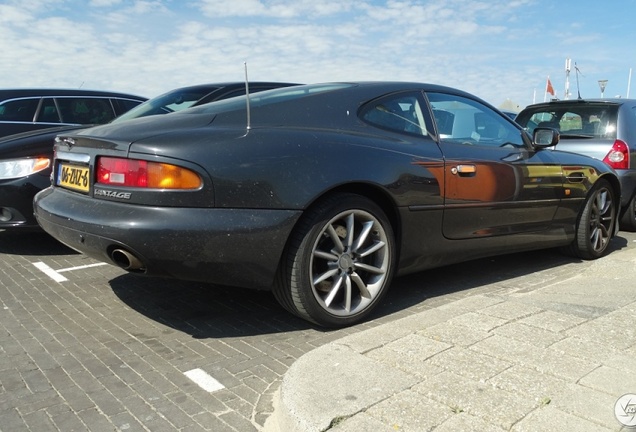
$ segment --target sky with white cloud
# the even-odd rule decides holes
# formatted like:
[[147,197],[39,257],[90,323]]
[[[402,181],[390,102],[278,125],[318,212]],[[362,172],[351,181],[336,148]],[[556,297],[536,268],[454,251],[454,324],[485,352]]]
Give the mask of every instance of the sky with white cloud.
[[564,99],[566,84],[565,59],[572,59],[569,77],[570,98],[600,96],[599,80],[607,79],[605,96],[636,97],[636,85],[631,86],[631,69],[636,67],[636,0],[591,1],[585,0],[170,0],[0,0],[0,88],[29,87],[85,88],[121,91],[151,97],[177,87],[201,83],[244,80],[244,62],[251,80],[309,82],[383,80],[428,82],[460,88],[501,107],[507,100],[519,107],[544,100],[548,75],[558,98]]

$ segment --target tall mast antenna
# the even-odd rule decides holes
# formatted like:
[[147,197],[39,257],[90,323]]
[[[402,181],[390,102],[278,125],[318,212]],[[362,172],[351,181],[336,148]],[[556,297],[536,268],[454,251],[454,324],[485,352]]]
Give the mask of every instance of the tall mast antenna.
[[580,93],[579,78],[579,74],[583,75],[582,74],[579,69],[576,62],[575,63],[576,78],[577,84],[577,91],[578,99],[582,99]]
[[566,58],[565,65],[566,78],[565,83],[565,90],[564,99],[567,100],[569,99],[570,90],[569,92],[570,84],[569,79],[571,67],[571,60],[570,58]]
[[247,119],[247,129],[248,131],[251,127],[250,104],[249,82],[248,78],[247,67],[247,62],[244,62],[245,80],[246,99]]

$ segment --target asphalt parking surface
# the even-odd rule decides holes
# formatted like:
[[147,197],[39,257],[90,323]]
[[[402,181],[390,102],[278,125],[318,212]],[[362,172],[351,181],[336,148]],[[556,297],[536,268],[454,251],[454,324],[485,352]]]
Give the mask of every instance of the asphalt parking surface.
[[[0,232],[0,431],[66,431],[77,430],[106,431],[260,431],[273,410],[273,396],[289,366],[303,354],[336,339],[463,298],[479,294],[499,294],[532,290],[581,271],[586,264],[551,250],[509,255],[441,268],[397,279],[383,304],[370,321],[347,329],[326,332],[288,314],[276,303],[271,293],[131,275],[116,267],[92,260],[63,246],[45,234]],[[621,232],[611,245],[615,250],[636,242],[636,234]]]

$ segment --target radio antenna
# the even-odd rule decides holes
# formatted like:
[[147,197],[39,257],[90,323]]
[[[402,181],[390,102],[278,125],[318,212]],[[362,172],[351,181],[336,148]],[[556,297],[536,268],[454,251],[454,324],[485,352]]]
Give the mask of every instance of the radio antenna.
[[582,74],[579,68],[578,67],[576,61],[575,64],[575,69],[576,73],[577,87],[578,99],[582,99],[581,96],[580,92],[579,79],[579,74],[582,75]]
[[251,127],[250,106],[250,102],[249,83],[247,69],[247,62],[244,62],[245,80],[246,99],[247,121],[247,130],[249,131]]

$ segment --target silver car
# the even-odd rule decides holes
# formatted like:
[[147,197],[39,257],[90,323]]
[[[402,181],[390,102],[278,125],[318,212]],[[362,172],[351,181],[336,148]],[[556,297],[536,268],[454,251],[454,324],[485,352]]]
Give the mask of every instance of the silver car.
[[614,169],[619,176],[622,188],[620,228],[627,231],[636,231],[636,99],[582,99],[555,101],[530,105],[520,112],[514,120],[531,133],[537,127],[552,127],[560,132],[559,150],[587,155],[603,161]]

